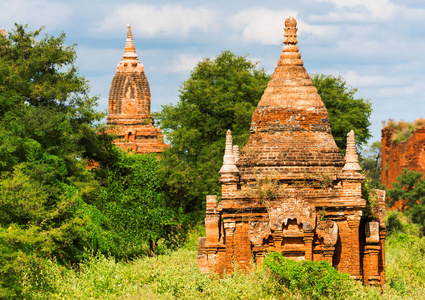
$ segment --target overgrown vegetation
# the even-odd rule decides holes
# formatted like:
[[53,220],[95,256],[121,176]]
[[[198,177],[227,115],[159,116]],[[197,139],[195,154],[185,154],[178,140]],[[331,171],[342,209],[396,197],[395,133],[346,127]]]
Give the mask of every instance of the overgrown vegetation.
[[423,233],[425,233],[425,181],[421,172],[416,172],[408,169],[404,169],[401,175],[397,176],[397,181],[392,183],[393,187],[388,190],[388,198],[387,205],[390,207],[394,205],[396,201],[401,201],[401,208],[414,224],[415,223],[419,225]]
[[[254,268],[253,272],[247,274],[236,269],[235,275],[221,278],[213,276],[209,277],[199,272],[196,261],[196,245],[197,237],[204,234],[201,227],[190,233],[191,238],[185,246],[178,250],[154,257],[137,258],[129,262],[118,261],[113,258],[102,255],[87,255],[82,263],[72,268],[67,268],[50,259],[34,259],[26,263],[20,283],[22,287],[22,295],[28,299],[198,299],[375,299],[422,299],[425,294],[425,263],[422,256],[425,251],[425,240],[419,237],[417,227],[407,222],[405,217],[399,213],[390,213],[386,223],[389,230],[386,242],[386,277],[387,283],[382,293],[380,289],[365,287],[351,280],[347,274],[339,273],[326,262],[297,262],[283,258],[277,254],[271,254],[266,260],[263,268]],[[396,230],[394,224],[399,224]]]
[[264,260],[264,264],[271,273],[271,277],[281,286],[287,288],[288,290],[297,292],[311,299],[346,299],[354,295],[356,291],[354,282],[347,273],[340,273],[327,262],[323,261],[319,262],[309,261],[304,261],[298,262],[284,257],[279,253],[274,252],[268,255]]
[[[164,191],[160,188],[162,179],[157,170],[157,159],[144,156],[135,157],[116,148],[112,143],[112,137],[105,133],[105,127],[98,124],[105,114],[96,111],[97,97],[89,97],[89,87],[85,78],[79,75],[75,65],[76,55],[74,46],[65,46],[65,35],[40,37],[42,29],[31,32],[25,26],[17,25],[5,37],[0,35],[0,298],[17,298],[30,297],[33,288],[50,289],[43,283],[47,280],[39,263],[46,259],[67,267],[78,264],[87,253],[101,253],[118,258],[140,255],[150,240],[152,250],[159,239],[171,232],[177,212],[171,215]],[[23,280],[31,280],[37,284],[28,291]],[[88,169],[90,161],[97,161],[96,168]]]
[[217,175],[223,161],[226,133],[229,128],[232,132],[233,142],[241,147],[247,142],[252,115],[270,78],[264,69],[258,68],[258,64],[251,61],[244,56],[240,56],[228,51],[224,51],[214,59],[206,58],[198,63],[191,73],[189,79],[182,83],[180,90],[180,101],[175,105],[171,104],[163,106],[161,111],[155,115],[157,123],[164,130],[171,147],[162,157],[163,171],[167,179],[166,183],[174,201],[181,205],[186,213],[195,212],[195,215],[203,216],[205,208],[205,196],[211,194],[220,194],[221,187]]
[[396,122],[392,119],[387,120],[389,121],[384,121],[382,124],[384,128],[388,128],[392,130],[393,132],[391,137],[391,141],[395,143],[399,143],[408,139],[418,127],[419,128],[425,127],[425,119],[420,117],[413,122],[406,122],[401,120],[401,121]]

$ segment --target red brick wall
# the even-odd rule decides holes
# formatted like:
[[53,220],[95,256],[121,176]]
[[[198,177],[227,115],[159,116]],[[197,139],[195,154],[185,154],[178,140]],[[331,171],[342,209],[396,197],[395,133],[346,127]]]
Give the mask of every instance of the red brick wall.
[[391,188],[393,182],[395,182],[398,175],[400,175],[405,168],[416,171],[425,172],[425,128],[420,128],[415,130],[411,137],[404,141],[397,143],[391,141],[391,137],[394,131],[388,128],[384,128],[382,131],[382,147],[381,170],[381,183],[385,184],[387,188]]

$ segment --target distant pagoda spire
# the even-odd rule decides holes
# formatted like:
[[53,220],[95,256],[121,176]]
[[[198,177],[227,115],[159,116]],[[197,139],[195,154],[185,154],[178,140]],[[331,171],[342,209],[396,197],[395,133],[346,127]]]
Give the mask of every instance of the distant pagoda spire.
[[126,43],[124,51],[123,59],[137,60],[137,55],[133,40],[131,29],[131,25],[129,23],[127,26],[127,36]]
[[2,36],[6,36],[5,30],[4,26],[1,30],[1,34]]
[[144,72],[144,65],[139,61],[134,44],[133,38],[132,35],[131,26],[129,23],[127,26],[127,36],[123,57],[117,67],[117,72],[119,71],[128,72],[132,72],[137,71]]

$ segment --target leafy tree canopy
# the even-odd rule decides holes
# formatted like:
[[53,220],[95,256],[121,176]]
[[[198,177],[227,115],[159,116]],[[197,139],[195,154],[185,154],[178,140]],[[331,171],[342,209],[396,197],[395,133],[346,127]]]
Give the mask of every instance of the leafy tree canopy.
[[220,189],[217,173],[222,163],[225,141],[226,130],[231,129],[235,144],[242,146],[247,142],[252,115],[270,78],[263,69],[258,69],[257,64],[242,56],[236,55],[228,51],[224,51],[213,60],[207,58],[198,63],[191,73],[190,78],[183,83],[180,90],[180,101],[175,105],[167,105],[162,107],[162,111],[156,114],[156,120],[164,131],[171,146],[170,150],[165,153],[162,160],[171,192],[177,201],[177,205],[183,205],[186,212],[202,210],[202,199],[209,193],[219,193]]
[[153,155],[144,155],[130,154],[120,149],[119,152],[119,160],[108,171],[105,182],[102,189],[100,190],[96,205],[105,215],[110,221],[114,231],[119,233],[119,241],[112,251],[116,252],[116,256],[121,257],[127,257],[136,255],[140,255],[144,251],[140,247],[149,242],[150,248],[150,255],[154,254],[156,243],[160,238],[168,238],[175,223],[176,212],[168,205],[169,199],[162,186],[162,175],[158,170],[158,159]]
[[337,77],[330,75],[314,74],[311,78],[328,111],[333,136],[335,141],[341,152],[345,153],[347,132],[354,130],[356,137],[356,144],[359,150],[365,145],[371,136],[370,129],[371,124],[369,119],[372,111],[372,106],[369,100],[361,98],[355,99],[356,88],[349,87],[341,76]]
[[107,251],[113,239],[107,234],[107,221],[99,210],[89,203],[94,200],[100,184],[94,173],[87,169],[87,160],[96,159],[100,162],[113,154],[107,154],[111,148],[111,136],[98,134],[99,129],[95,125],[104,115],[95,110],[97,98],[88,96],[89,87],[85,78],[79,75],[75,65],[76,55],[74,46],[66,46],[64,33],[57,37],[47,35],[40,37],[42,30],[28,31],[26,26],[16,25],[6,36],[0,36],[0,243],[0,298],[8,296],[13,297],[21,295],[17,283],[21,279],[25,265],[33,255],[39,257],[55,257],[61,262],[66,263],[78,262],[86,249]]
[[402,201],[402,208],[415,224],[416,223],[421,226],[422,233],[425,233],[425,181],[421,172],[416,172],[408,169],[404,169],[403,173],[397,177],[397,181],[392,183],[393,188],[389,189],[387,194],[389,198],[387,205],[392,207],[396,201]]
[[381,141],[376,141],[369,146],[362,154],[362,159],[361,164],[365,172],[367,177],[371,178],[371,188],[381,188]]

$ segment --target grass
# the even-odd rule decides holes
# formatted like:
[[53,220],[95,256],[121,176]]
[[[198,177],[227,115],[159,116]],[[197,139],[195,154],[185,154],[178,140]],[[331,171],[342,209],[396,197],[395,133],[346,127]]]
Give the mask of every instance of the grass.
[[[265,268],[259,268],[248,274],[236,270],[234,276],[222,278],[205,276],[198,271],[196,259],[196,242],[198,235],[202,233],[204,229],[200,227],[191,232],[191,237],[185,246],[178,250],[154,257],[143,257],[127,262],[119,262],[101,255],[94,256],[90,255],[76,268],[65,268],[50,260],[38,260],[34,268],[38,273],[35,279],[30,267],[24,277],[22,283],[28,299],[310,299],[309,295],[303,295],[303,291],[288,288],[280,283],[278,278]],[[347,286],[340,289],[341,293],[337,293],[330,299],[425,299],[425,261],[423,257],[425,253],[425,239],[420,237],[413,231],[407,232],[398,231],[389,234],[386,243],[386,271],[387,283],[383,293],[376,289],[366,288],[357,283],[347,281]],[[349,287],[349,294],[341,292]]]

